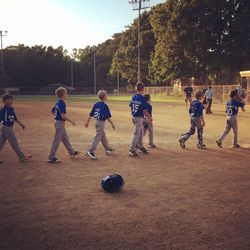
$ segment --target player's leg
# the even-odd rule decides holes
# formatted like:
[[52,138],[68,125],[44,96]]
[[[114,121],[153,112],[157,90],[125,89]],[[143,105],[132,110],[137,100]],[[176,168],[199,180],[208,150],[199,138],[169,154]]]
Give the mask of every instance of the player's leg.
[[232,123],[232,127],[234,135],[233,146],[234,147],[236,148],[240,147],[238,143],[238,125],[237,116],[233,116],[231,121]]
[[13,150],[14,150],[18,157],[20,161],[22,161],[27,160],[31,158],[31,156],[27,156],[27,158],[22,151],[20,147],[15,134],[12,128],[10,127],[4,127],[6,137],[10,144]]
[[219,147],[223,146],[222,145],[222,143],[226,137],[229,133],[232,127],[231,118],[230,116],[228,119],[227,117],[226,126],[226,127],[223,133],[220,137],[216,142]]
[[94,138],[93,139],[92,144],[87,153],[87,156],[94,160],[98,158],[95,155],[95,151],[102,138],[104,130],[103,121],[97,120],[96,123],[96,134]]
[[58,160],[56,158],[56,153],[60,144],[61,143],[65,128],[64,126],[65,126],[63,121],[56,121],[55,126],[55,134],[54,139],[52,143],[51,150],[48,158],[49,160],[49,162],[58,162]]
[[64,126],[64,131],[62,137],[62,142],[65,147],[66,148],[68,152],[71,157],[72,158],[73,158],[80,154],[80,152],[74,150],[69,140],[65,127]]
[[137,156],[136,151],[137,147],[141,146],[139,140],[142,130],[142,126],[143,118],[141,117],[133,117],[132,120],[134,125],[134,129],[133,138],[130,150],[130,155],[133,156]]
[[6,138],[3,127],[1,130],[0,139],[0,152],[2,150],[7,140],[7,136]]
[[201,122],[201,120],[200,119],[196,119],[195,122],[195,124],[197,128],[197,133],[198,143],[197,145],[198,149],[206,149],[205,143],[204,145],[203,142],[203,128]]
[[187,133],[183,134],[181,138],[179,140],[180,146],[183,148],[185,148],[185,143],[191,136],[195,134],[195,130],[196,124],[195,126],[194,118],[191,118],[191,122],[190,129]]
[[151,122],[150,121],[148,125],[149,137],[149,143],[150,147],[156,148],[154,147],[156,147],[154,143],[153,132],[153,123]]

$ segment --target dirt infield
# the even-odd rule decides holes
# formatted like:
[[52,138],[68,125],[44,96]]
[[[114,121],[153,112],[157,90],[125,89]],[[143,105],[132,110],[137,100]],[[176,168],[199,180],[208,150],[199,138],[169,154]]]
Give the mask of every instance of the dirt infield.
[[[240,142],[244,148],[235,150],[231,149],[232,133],[224,143],[224,149],[218,149],[214,142],[224,129],[225,123],[224,105],[214,105],[214,114],[206,117],[207,126],[205,130],[204,141],[209,149],[205,151],[198,151],[195,146],[197,139],[195,135],[187,144],[187,149],[181,150],[176,139],[189,128],[189,119],[183,103],[155,103],[154,110],[155,142],[159,148],[150,151],[149,156],[141,156],[137,159],[129,158],[127,154],[131,137],[132,126],[127,102],[111,102],[110,104],[117,130],[113,132],[107,123],[107,131],[111,145],[118,149],[113,157],[106,157],[100,144],[97,152],[99,161],[92,161],[83,155],[76,159],[70,160],[64,148],[60,147],[58,157],[64,162],[60,165],[52,166],[46,163],[47,157],[54,132],[53,119],[50,114],[51,101],[16,101],[16,111],[21,120],[27,125],[27,130],[23,131],[16,126],[16,130],[20,143],[25,151],[33,154],[33,159],[27,163],[18,163],[15,155],[7,144],[0,155],[4,162],[0,167],[0,249],[9,250],[45,250],[132,249],[250,249],[250,116],[249,112],[239,114],[239,126]],[[67,126],[69,137],[75,148],[85,152],[94,134],[93,121],[89,130],[82,127],[92,104],[88,102],[69,102],[69,114],[77,123],[77,127]],[[124,191],[116,194],[105,194],[100,187],[100,181],[106,174],[117,173],[122,175],[126,182]]]

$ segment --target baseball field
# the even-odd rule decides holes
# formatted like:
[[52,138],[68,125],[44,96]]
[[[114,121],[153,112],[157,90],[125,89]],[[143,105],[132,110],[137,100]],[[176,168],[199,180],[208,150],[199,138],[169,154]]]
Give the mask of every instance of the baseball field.
[[[4,162],[0,166],[0,249],[7,250],[57,250],[128,249],[146,249],[150,250],[175,249],[250,249],[250,112],[239,112],[239,139],[242,149],[232,149],[232,132],[225,141],[223,150],[218,148],[215,141],[225,128],[225,104],[214,104],[213,109],[214,114],[205,116],[206,122],[203,141],[209,149],[202,151],[196,149],[197,136],[193,136],[188,142],[185,150],[180,148],[177,141],[178,137],[189,129],[189,117],[182,99],[173,98],[164,100],[154,99],[154,125],[156,149],[151,149],[149,155],[141,155],[137,158],[129,158],[128,152],[133,130],[128,103],[129,97],[113,98],[108,102],[117,128],[114,132],[107,123],[106,128],[110,144],[116,148],[116,154],[107,158],[101,145],[97,149],[98,161],[92,161],[84,156],[95,133],[93,120],[89,129],[83,127],[95,98],[87,97],[70,98],[68,102],[68,115],[78,124],[74,127],[67,123],[67,131],[74,148],[83,152],[80,157],[70,160],[63,145],[59,148],[58,157],[63,162],[59,165],[49,165],[46,161],[54,134],[54,123],[50,111],[55,99],[50,97],[42,98],[27,98],[16,98],[14,106],[19,119],[26,124],[26,131],[15,125],[15,130],[20,143],[25,152],[33,154],[33,158],[28,163],[19,163],[16,156],[7,144],[0,155]],[[123,175],[126,183],[123,191],[113,194],[104,193],[100,186],[101,179],[112,172]],[[147,145],[147,136],[144,143]]]

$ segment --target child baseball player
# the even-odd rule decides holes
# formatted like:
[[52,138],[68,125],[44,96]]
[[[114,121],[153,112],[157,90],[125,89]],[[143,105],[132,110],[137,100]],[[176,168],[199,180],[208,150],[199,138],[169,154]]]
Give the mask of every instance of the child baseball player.
[[237,116],[239,107],[242,108],[244,108],[245,104],[242,100],[240,101],[239,102],[237,90],[233,90],[235,91],[231,91],[230,96],[231,100],[228,101],[226,107],[227,120],[226,121],[226,128],[222,135],[221,136],[216,142],[218,146],[218,147],[222,148],[222,143],[225,138],[229,133],[231,129],[233,129],[234,137],[233,144],[233,148],[240,148],[240,146],[238,143],[238,127]]
[[203,129],[205,126],[205,122],[203,116],[203,112],[204,108],[202,103],[201,102],[201,101],[203,97],[203,93],[201,91],[197,91],[195,95],[196,100],[192,101],[189,111],[191,119],[191,125],[190,130],[179,139],[180,146],[183,148],[185,148],[185,143],[191,136],[195,134],[196,127],[197,129],[198,137],[198,141],[197,148],[200,149],[206,149],[206,145],[203,144]]
[[[2,127],[0,137],[0,151],[1,151],[7,141],[8,141],[20,160],[20,162],[23,162],[28,160],[33,157],[30,155],[25,155],[20,148],[13,129],[13,126],[15,122],[20,125],[23,129],[25,129],[25,125],[20,121],[18,119],[15,113],[13,106],[13,98],[10,94],[6,94],[2,97],[4,106],[0,111],[0,123],[2,123]],[[1,161],[0,161],[1,164],[3,162]]]
[[110,147],[108,141],[105,131],[105,121],[107,120],[111,125],[113,129],[114,130],[115,130],[115,126],[111,118],[111,113],[107,104],[106,104],[108,97],[107,92],[104,90],[100,90],[98,93],[98,98],[101,100],[95,104],[94,105],[87,121],[85,124],[85,128],[89,127],[90,120],[91,120],[93,116],[96,120],[96,135],[93,140],[92,144],[90,148],[86,154],[86,156],[94,160],[98,159],[97,158],[95,152],[95,151],[97,147],[101,140],[107,156],[111,154],[115,151],[115,149]]
[[148,151],[144,148],[143,143],[143,133],[144,135],[143,126],[143,119],[145,115],[150,122],[152,119],[150,115],[147,110],[146,101],[146,100],[143,95],[144,91],[144,84],[140,82],[136,84],[136,87],[137,93],[133,96],[129,106],[130,106],[131,110],[132,117],[132,121],[135,127],[134,132],[133,138],[131,146],[129,153],[129,155],[133,157],[137,157],[138,155],[136,151],[138,148],[143,154],[148,154]]
[[148,113],[151,117],[151,120],[150,120],[146,117],[144,117],[143,121],[144,133],[144,137],[146,134],[148,130],[149,136],[149,148],[156,148],[156,145],[154,144],[153,137],[153,126],[152,113],[151,96],[149,94],[145,94],[144,97],[146,101],[146,109]]
[[68,94],[67,89],[63,88],[64,87],[59,87],[55,92],[55,93],[58,98],[58,99],[51,112],[54,116],[55,122],[55,128],[56,130],[50,153],[48,159],[48,163],[58,163],[62,162],[60,161],[56,158],[56,153],[61,142],[63,143],[69,154],[71,158],[73,158],[79,155],[81,153],[79,151],[75,151],[72,147],[69,140],[65,127],[65,122],[67,121],[71,123],[73,126],[77,125],[73,121],[69,119],[66,113],[67,113],[66,101],[68,97]]

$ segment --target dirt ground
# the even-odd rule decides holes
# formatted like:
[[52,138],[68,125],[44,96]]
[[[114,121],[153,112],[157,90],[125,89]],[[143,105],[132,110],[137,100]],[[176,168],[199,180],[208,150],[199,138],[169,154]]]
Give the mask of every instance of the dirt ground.
[[[180,149],[177,140],[181,133],[186,132],[189,127],[189,118],[184,105],[179,103],[155,103],[154,110],[155,142],[159,148],[150,151],[149,155],[133,159],[127,155],[132,131],[132,126],[127,102],[112,102],[110,105],[117,130],[113,132],[107,123],[107,131],[110,142],[118,151],[111,157],[106,157],[101,144],[98,149],[98,161],[92,161],[84,156],[94,134],[94,122],[88,130],[82,127],[92,104],[88,102],[69,102],[69,114],[77,123],[76,127],[67,124],[69,137],[75,148],[84,152],[78,159],[70,160],[62,145],[57,156],[64,162],[59,165],[50,165],[46,162],[54,132],[53,119],[49,113],[53,102],[25,101],[18,101],[15,105],[18,116],[28,126],[25,131],[15,127],[20,143],[25,151],[33,154],[33,159],[26,163],[19,163],[13,152],[7,144],[0,156],[4,163],[0,165],[0,249],[9,250],[30,250],[127,249],[147,249],[151,250],[170,249],[250,249],[250,112],[239,114],[239,132],[242,149],[231,149],[232,134],[226,139],[223,150],[216,147],[215,141],[224,129],[225,123],[224,105],[214,105],[214,114],[206,117],[207,126],[204,133],[204,141],[209,149],[205,151],[197,151],[196,146],[196,136],[190,139],[185,150]],[[101,190],[100,183],[102,177],[112,173],[120,173],[124,178],[126,183],[123,192],[108,195]]]

